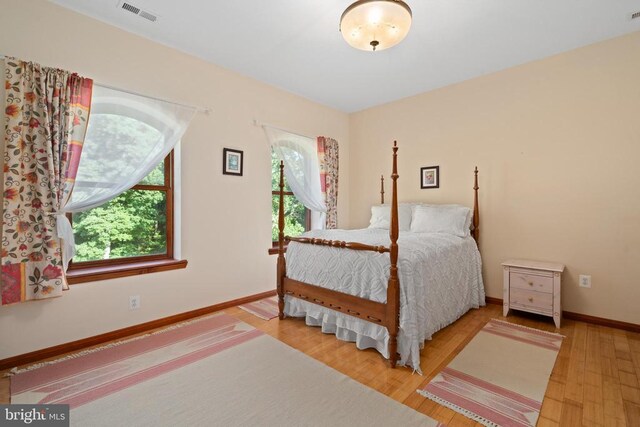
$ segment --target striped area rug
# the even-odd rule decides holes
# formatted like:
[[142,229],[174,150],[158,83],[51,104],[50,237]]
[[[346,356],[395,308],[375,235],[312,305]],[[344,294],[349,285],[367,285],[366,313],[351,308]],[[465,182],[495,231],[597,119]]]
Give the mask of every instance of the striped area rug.
[[157,333],[74,355],[16,372],[11,379],[11,402],[15,404],[70,404],[70,426],[110,427],[117,426],[346,426],[394,425],[409,426],[438,426],[434,420],[355,381],[231,316],[218,314],[163,330]]
[[256,316],[262,319],[266,320],[270,320],[278,316],[278,309],[277,296],[269,297],[264,299],[239,306],[239,308]]
[[439,373],[423,388],[417,391],[422,395],[456,411],[487,426],[535,426],[538,419],[547,385],[563,339],[562,335],[538,330],[498,320],[492,319],[483,328],[465,347],[444,370]]

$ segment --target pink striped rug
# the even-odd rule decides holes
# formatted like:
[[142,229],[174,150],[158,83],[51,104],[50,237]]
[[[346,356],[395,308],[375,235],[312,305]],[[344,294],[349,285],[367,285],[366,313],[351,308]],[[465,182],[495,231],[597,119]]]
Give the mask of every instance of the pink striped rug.
[[70,404],[70,425],[95,427],[132,426],[225,426],[248,425],[313,426],[368,426],[372,425],[437,426],[434,420],[355,381],[231,316],[222,313],[165,329],[153,334],[117,343],[18,371],[11,378],[11,404]]
[[239,306],[239,308],[256,316],[262,319],[266,320],[270,320],[278,316],[278,309],[277,296],[273,296],[275,297],[270,297]]
[[493,318],[483,328],[448,365],[444,370],[439,373],[423,388],[417,391],[422,395],[456,411],[487,426],[535,426],[539,415],[547,385],[564,336],[557,334],[538,330],[498,320]]
[[175,328],[162,330],[161,332],[82,354],[65,358],[53,363],[21,372],[11,378],[11,403],[69,404],[72,409],[182,367],[260,336],[262,332],[243,324],[235,318],[227,315],[216,315]]

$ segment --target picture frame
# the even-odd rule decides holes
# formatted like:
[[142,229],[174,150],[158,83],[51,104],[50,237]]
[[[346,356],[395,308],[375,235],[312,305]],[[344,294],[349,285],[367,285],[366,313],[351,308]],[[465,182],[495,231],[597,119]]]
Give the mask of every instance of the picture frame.
[[223,148],[223,174],[228,175],[243,176],[243,151],[227,148]]
[[426,167],[422,167],[420,170],[420,179],[421,189],[435,188],[439,188],[439,166],[430,166]]

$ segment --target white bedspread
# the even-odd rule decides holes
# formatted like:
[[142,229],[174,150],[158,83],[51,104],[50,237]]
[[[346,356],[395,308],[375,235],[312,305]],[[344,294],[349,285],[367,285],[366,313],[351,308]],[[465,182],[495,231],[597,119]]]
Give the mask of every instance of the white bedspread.
[[[401,291],[400,324],[398,347],[401,358],[399,364],[409,366],[420,372],[420,351],[424,344],[437,331],[453,322],[470,309],[485,305],[485,295],[481,272],[481,257],[472,237],[463,238],[446,234],[436,234],[400,232],[398,243],[399,247],[399,274]],[[379,302],[385,302],[389,270],[389,254],[381,254],[365,251],[355,251],[290,242],[287,252],[287,276],[292,279],[325,287]],[[375,348],[388,359],[388,331],[384,327],[295,298],[285,296],[285,314],[294,317],[306,317],[306,324],[322,327],[323,332],[335,334],[339,339],[355,342],[358,348]],[[389,246],[389,230],[371,229],[355,230],[326,230],[308,232],[305,236]]]

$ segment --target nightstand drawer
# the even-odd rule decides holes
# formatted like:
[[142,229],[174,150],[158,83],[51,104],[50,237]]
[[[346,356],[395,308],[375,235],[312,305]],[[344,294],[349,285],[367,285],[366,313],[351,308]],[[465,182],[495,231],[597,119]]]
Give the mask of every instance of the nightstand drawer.
[[527,273],[528,272],[515,272],[511,271],[509,280],[511,288],[515,288],[553,294],[553,277],[549,276],[547,277],[539,275]]
[[518,306],[528,307],[536,309],[540,311],[549,312],[553,311],[553,295],[549,293],[538,292],[515,288],[512,288],[510,292],[510,300],[511,304],[515,309]]

